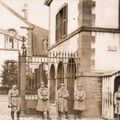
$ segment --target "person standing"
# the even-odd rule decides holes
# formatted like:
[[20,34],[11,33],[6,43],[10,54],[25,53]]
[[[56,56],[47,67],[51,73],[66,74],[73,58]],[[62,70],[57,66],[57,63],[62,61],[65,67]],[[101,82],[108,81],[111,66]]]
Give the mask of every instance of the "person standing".
[[37,105],[36,110],[40,112],[40,115],[43,120],[45,118],[44,113],[45,111],[47,114],[47,119],[50,119],[49,112],[48,113],[49,109],[49,103],[48,98],[49,100],[48,93],[48,89],[45,87],[44,82],[41,82],[41,85],[39,89],[38,90],[38,101]]
[[65,84],[63,83],[61,83],[61,86],[59,90],[58,88],[57,95],[57,101],[56,99],[58,113],[58,119],[62,119],[60,118],[64,115],[62,114],[65,114],[67,120],[68,118],[68,107],[67,102],[69,97],[69,93],[67,89],[65,88]]
[[85,103],[86,93],[83,89],[81,84],[78,84],[78,85],[74,94],[74,111],[75,119],[79,118],[78,119],[82,116],[81,115],[82,111],[84,111],[86,107],[85,108]]
[[9,90],[8,95],[9,105],[7,106],[11,108],[11,114],[12,120],[14,120],[14,114],[16,111],[17,116],[17,120],[19,120],[19,118],[21,107],[21,99],[19,94],[19,90],[17,89],[17,85],[13,85],[11,90]]
[[120,86],[118,86],[118,90],[119,91],[115,92],[114,99],[115,111],[115,112],[117,115],[117,116],[119,119],[120,120]]

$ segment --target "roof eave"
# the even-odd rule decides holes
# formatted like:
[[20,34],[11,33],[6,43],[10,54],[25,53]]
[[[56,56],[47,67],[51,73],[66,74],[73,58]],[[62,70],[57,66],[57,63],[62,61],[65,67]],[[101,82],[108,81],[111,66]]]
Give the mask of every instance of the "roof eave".
[[53,0],[44,0],[44,4],[47,6],[51,6],[50,5]]

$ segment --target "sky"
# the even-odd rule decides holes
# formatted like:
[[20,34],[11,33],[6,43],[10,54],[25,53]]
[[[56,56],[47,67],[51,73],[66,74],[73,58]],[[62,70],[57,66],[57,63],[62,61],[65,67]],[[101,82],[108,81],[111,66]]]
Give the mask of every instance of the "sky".
[[[13,9],[17,11],[17,12],[23,16],[23,12],[22,11],[24,7],[24,3],[25,5],[27,2],[28,6],[28,20],[33,23],[37,25],[46,29],[48,29],[48,12],[49,8],[48,7],[44,5],[44,0],[1,0],[3,1]],[[3,12],[4,13],[0,13],[1,14],[3,14],[3,17],[5,13]],[[2,7],[1,5],[0,7]]]

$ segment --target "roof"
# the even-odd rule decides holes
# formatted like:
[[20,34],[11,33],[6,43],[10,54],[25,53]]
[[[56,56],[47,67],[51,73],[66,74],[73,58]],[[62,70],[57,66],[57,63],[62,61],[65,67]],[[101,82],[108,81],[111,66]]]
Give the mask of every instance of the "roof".
[[49,6],[53,0],[45,0],[44,3],[45,5]]
[[112,76],[118,73],[120,73],[120,70],[115,70],[111,71],[108,71],[104,72],[101,76],[103,77],[108,76]]
[[[33,28],[37,26],[31,23],[32,23],[25,19],[23,16],[21,16],[20,14],[15,11],[15,10],[13,10],[11,7],[8,6],[6,3],[4,3],[2,0],[0,0],[0,3],[2,6],[5,7],[8,11],[10,11],[11,13],[14,14],[17,18],[19,18],[20,20],[23,21],[26,25],[28,25],[30,28]],[[46,32],[47,30],[41,27],[38,28]],[[38,27],[38,26],[37,27]]]

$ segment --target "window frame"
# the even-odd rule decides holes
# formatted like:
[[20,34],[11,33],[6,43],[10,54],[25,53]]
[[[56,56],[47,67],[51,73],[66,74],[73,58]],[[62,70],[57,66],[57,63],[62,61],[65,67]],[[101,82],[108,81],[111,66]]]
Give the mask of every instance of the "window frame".
[[56,30],[55,28],[56,32],[55,30],[55,36],[56,42],[58,42],[63,41],[61,40],[67,36],[68,19],[68,5],[66,2],[59,10],[56,15]]

